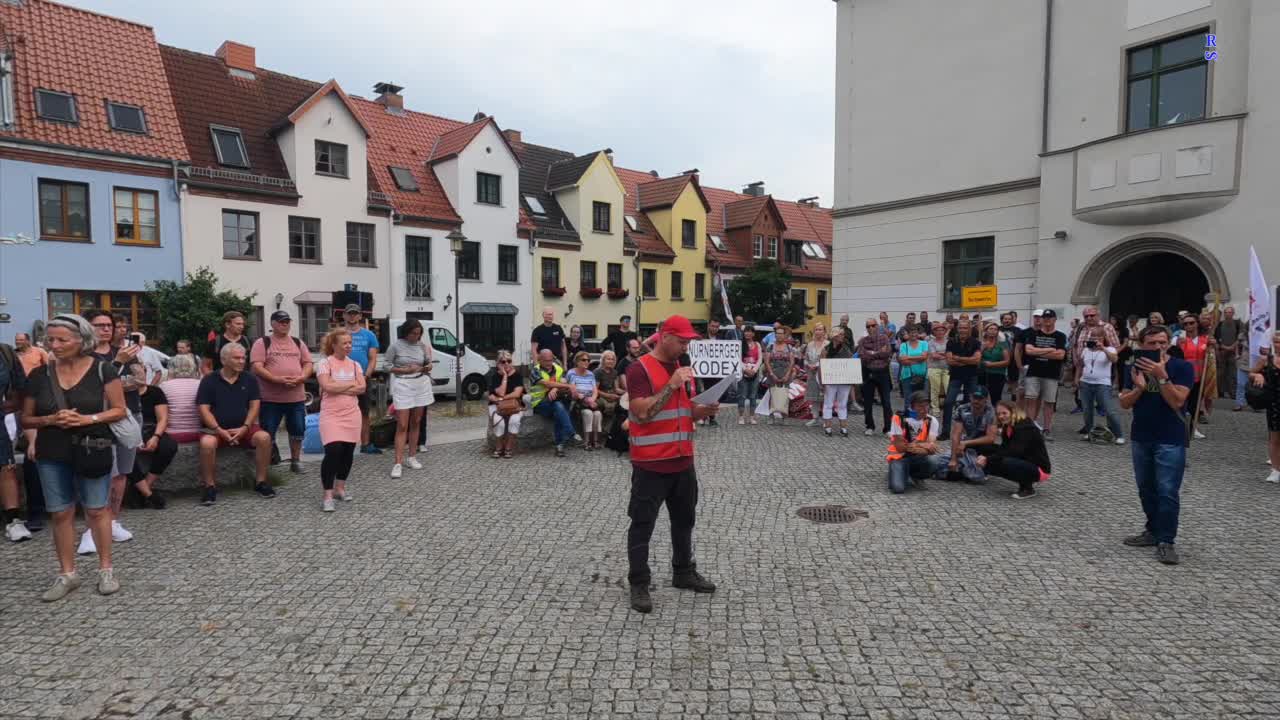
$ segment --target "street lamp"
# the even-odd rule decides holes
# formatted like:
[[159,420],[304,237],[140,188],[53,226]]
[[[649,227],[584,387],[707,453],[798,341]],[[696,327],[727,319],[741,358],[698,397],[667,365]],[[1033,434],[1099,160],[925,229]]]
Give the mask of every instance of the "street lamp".
[[466,238],[458,229],[454,229],[446,236],[455,259],[455,285],[454,298],[456,343],[455,374],[455,389],[456,415],[461,416],[463,412],[463,397],[462,376],[463,354],[462,327],[460,317],[460,309],[461,303],[459,279],[460,275],[460,260]]

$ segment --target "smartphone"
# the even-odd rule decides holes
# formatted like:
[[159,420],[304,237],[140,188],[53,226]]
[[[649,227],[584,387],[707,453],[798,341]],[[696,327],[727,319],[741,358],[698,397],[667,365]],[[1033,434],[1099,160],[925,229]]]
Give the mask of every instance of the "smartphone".
[[1158,364],[1160,361],[1160,352],[1157,350],[1151,350],[1139,349],[1134,351],[1134,355],[1135,361],[1140,358],[1144,358],[1154,363]]
[[1096,350],[1098,346],[1097,342],[1093,340],[1087,340],[1086,343],[1086,347],[1091,350]]
[[130,341],[133,345],[137,345],[141,344],[141,335],[137,333],[133,333],[128,336]]

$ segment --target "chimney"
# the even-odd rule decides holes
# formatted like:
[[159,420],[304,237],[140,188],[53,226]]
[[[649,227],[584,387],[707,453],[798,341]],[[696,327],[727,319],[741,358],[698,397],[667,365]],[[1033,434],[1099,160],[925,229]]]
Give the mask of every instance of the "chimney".
[[613,152],[612,148],[604,148],[603,153],[605,154],[606,158],[611,165],[613,164]]
[[765,195],[764,181],[756,181],[746,186],[743,190],[743,194],[758,197]]
[[650,172],[649,170],[649,175],[655,178],[659,178],[660,177],[659,173],[655,170],[651,170]]
[[230,69],[252,73],[256,71],[256,52],[254,47],[227,40],[217,50],[215,54]]
[[681,173],[681,175],[697,175],[700,171],[696,167],[692,169],[686,170]]
[[389,82],[379,82],[374,87],[374,91],[377,95],[376,102],[389,108],[403,109],[403,97],[399,94],[404,88],[393,83]]
[[798,204],[803,205],[810,207],[817,207],[818,203],[819,196],[808,197],[802,198],[797,201]]
[[522,143],[522,135],[521,131],[513,129],[504,129],[503,133],[508,141],[514,144],[518,144]]

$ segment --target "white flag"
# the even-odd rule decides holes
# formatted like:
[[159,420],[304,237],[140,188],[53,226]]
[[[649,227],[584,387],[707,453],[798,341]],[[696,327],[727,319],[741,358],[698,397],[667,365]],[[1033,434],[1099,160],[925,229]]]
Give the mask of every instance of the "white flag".
[[727,293],[727,286],[721,274],[717,270],[717,278],[720,284],[721,296],[725,315],[727,323],[734,323],[734,318],[730,306]]
[[1249,297],[1249,366],[1253,368],[1257,364],[1261,348],[1269,347],[1273,324],[1270,292],[1254,249],[1251,245],[1249,276],[1250,280]]

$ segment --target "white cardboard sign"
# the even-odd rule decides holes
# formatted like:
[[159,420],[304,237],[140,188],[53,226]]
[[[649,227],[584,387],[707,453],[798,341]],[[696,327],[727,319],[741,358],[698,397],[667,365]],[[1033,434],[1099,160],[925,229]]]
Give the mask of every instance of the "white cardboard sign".
[[862,376],[861,359],[854,359],[824,359],[820,360],[821,379],[824,385],[850,385],[862,383]]
[[690,343],[689,350],[690,363],[696,377],[705,378],[721,378],[739,375],[741,371],[742,343],[735,340],[695,340]]

